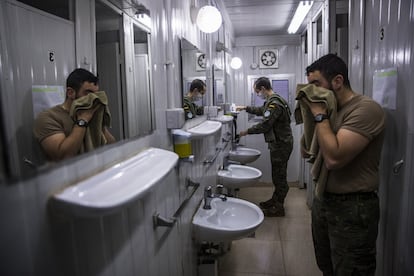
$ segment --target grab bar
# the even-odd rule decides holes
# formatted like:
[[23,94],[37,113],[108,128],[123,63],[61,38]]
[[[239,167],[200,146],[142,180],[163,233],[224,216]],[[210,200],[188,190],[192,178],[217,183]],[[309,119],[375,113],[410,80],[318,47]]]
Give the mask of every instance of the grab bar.
[[209,164],[214,163],[214,162],[218,156],[221,151],[221,149],[220,148],[216,148],[216,151],[214,156],[210,159],[205,160],[204,159],[203,164]]
[[183,201],[174,214],[171,218],[166,218],[157,213],[153,215],[153,227],[156,228],[160,226],[163,227],[173,227],[178,217],[188,202],[189,200],[194,194],[199,187],[200,183],[193,181],[189,178],[186,178],[186,186],[187,188],[192,187],[191,191]]
[[158,213],[157,212],[154,216],[153,214],[153,224],[154,228],[158,227],[159,226],[168,227],[172,227],[175,223],[177,219],[176,217],[169,218],[165,218]]

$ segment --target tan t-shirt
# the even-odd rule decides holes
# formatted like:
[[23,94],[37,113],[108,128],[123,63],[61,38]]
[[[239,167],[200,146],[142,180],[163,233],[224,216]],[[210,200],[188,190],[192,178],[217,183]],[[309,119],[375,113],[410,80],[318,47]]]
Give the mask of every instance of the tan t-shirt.
[[71,132],[74,125],[74,122],[70,116],[68,111],[64,110],[61,105],[57,105],[38,114],[38,115],[34,122],[34,126],[33,131],[34,135],[40,144],[46,137],[58,133],[63,133],[67,136],[69,136]]
[[385,113],[379,104],[378,104],[370,98],[362,95],[355,96],[339,110],[338,109],[336,124],[333,129],[338,131],[342,128],[358,133],[364,136],[370,141],[366,148],[347,165],[339,169],[329,171],[328,179],[326,189],[327,192],[336,193],[370,192],[378,189],[379,181],[379,165],[381,154],[381,150],[384,138],[385,118]]

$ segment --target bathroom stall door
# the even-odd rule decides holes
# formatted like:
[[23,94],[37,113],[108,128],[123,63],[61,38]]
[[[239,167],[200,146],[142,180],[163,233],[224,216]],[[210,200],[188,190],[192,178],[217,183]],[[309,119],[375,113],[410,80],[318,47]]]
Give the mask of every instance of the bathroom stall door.
[[13,176],[22,176],[31,175],[37,167],[44,162],[43,158],[40,154],[39,146],[32,133],[34,119],[32,89],[34,85],[51,86],[59,86],[64,89],[66,77],[75,68],[75,46],[74,23],[70,21],[39,10],[15,1],[1,1],[0,8],[3,27],[1,36],[4,40],[1,51],[1,61],[3,70],[0,82],[5,91],[1,91],[2,110],[5,134],[3,134],[9,155],[10,170]]
[[99,84],[101,89],[105,91],[107,95],[112,119],[111,124],[111,132],[118,141],[124,138],[122,115],[122,101],[121,68],[120,70],[121,63],[119,55],[120,48],[118,42],[112,42],[103,44],[97,45],[97,70],[99,78]]
[[97,72],[99,79],[100,88],[106,92],[108,99],[111,116],[111,132],[118,141],[126,138],[124,131],[123,110],[122,102],[123,92],[123,71],[122,67],[123,45],[122,39],[123,27],[121,12],[113,7],[109,6],[104,1],[95,1],[96,38]]
[[152,129],[151,122],[151,104],[149,84],[149,72],[148,55],[144,54],[135,54],[135,94],[137,105],[138,103],[137,109],[140,110],[140,115],[135,118],[138,124],[138,134],[141,135],[149,134]]
[[[397,69],[383,74],[384,81],[377,87],[388,87],[383,92],[388,97],[395,99],[395,105],[383,100],[382,102],[387,115],[386,130],[380,174],[380,185],[379,192],[381,208],[378,243],[378,268],[377,275],[382,276],[392,275],[397,276],[413,275],[414,267],[412,260],[414,244],[413,213],[412,209],[414,201],[413,166],[414,96],[412,92],[413,60],[414,43],[412,35],[407,35],[413,27],[412,16],[412,9],[414,1],[401,1],[399,5],[392,5],[390,0],[386,1],[376,0],[365,5],[365,51],[364,70],[365,74],[364,83],[365,92],[369,97],[374,95],[381,89],[374,89],[374,75],[384,69]],[[395,76],[396,80],[394,85],[385,86],[391,76]]]

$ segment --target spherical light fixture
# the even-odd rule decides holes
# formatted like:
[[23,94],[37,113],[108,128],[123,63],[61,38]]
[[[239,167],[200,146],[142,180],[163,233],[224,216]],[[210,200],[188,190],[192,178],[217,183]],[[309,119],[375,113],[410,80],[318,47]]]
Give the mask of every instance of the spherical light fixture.
[[200,8],[200,9],[197,15],[196,22],[197,26],[201,29],[200,30],[206,33],[212,33],[218,30],[220,27],[222,23],[222,17],[219,11],[216,7],[207,5]]
[[231,60],[230,64],[231,68],[237,70],[237,69],[241,68],[242,64],[242,60],[238,57],[233,57]]

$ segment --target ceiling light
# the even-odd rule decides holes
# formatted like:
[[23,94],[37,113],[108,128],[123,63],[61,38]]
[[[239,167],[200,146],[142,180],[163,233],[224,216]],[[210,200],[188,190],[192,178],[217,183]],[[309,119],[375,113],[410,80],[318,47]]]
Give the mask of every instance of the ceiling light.
[[293,34],[297,32],[297,31],[301,25],[304,19],[313,5],[313,1],[301,1],[298,6],[295,13],[293,18],[288,29],[288,33]]
[[237,69],[241,68],[242,64],[242,60],[238,57],[233,57],[231,60],[230,64],[231,68],[237,70]]
[[200,8],[200,9],[197,15],[196,21],[197,25],[200,29],[202,31],[206,33],[212,33],[216,31],[221,27],[222,21],[222,17],[219,11],[216,7],[207,5]]

